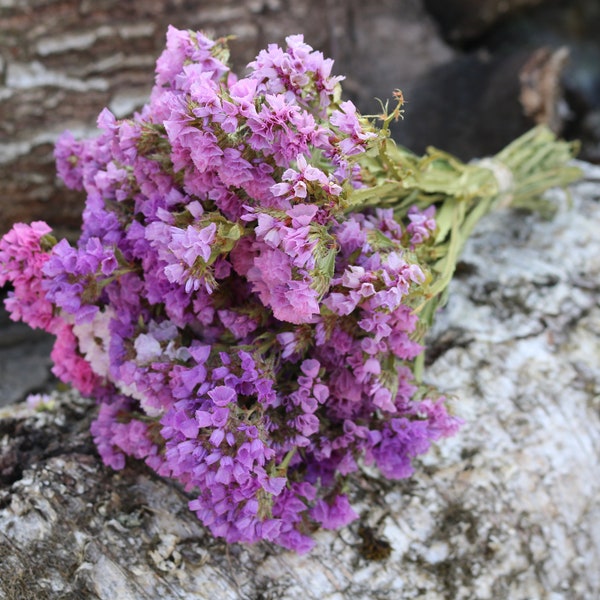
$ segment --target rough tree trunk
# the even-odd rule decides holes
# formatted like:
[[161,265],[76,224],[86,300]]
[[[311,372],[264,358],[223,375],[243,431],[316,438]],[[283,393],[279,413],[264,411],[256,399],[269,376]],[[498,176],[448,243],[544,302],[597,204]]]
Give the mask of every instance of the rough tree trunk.
[[269,43],[282,43],[286,35],[304,33],[307,42],[336,59],[336,73],[349,75],[345,89],[371,113],[380,109],[373,97],[390,98],[395,87],[406,85],[433,66],[448,61],[454,54],[441,39],[419,0],[383,0],[374,4],[351,0],[189,0],[146,0],[139,2],[116,0],[0,0],[0,179],[3,189],[0,198],[0,235],[15,221],[41,219],[63,232],[78,228],[84,198],[57,183],[52,153],[54,141],[61,132],[69,128],[78,136],[92,135],[97,115],[107,105],[119,118],[127,116],[146,102],[153,80],[154,65],[165,44],[168,23],[183,29],[201,29],[215,36],[235,35],[231,43],[232,59],[238,73]]
[[[202,29],[215,36],[235,35],[230,48],[237,73],[268,43],[282,43],[286,35],[302,32],[309,43],[335,59],[335,73],[345,75],[344,91],[366,115],[381,110],[375,98],[388,99],[395,88],[401,88],[407,101],[405,121],[397,125],[396,136],[403,144],[420,153],[431,144],[467,158],[494,153],[534,124],[529,111],[520,105],[520,71],[539,46],[567,44],[576,53],[578,45],[586,52],[573,59],[569,96],[578,99],[569,111],[561,94],[549,93],[553,108],[548,118],[583,120],[582,110],[598,110],[598,103],[600,51],[594,51],[600,13],[592,7],[597,0],[573,0],[572,10],[551,12],[552,0],[451,0],[380,0],[376,3],[353,0],[125,0],[0,0],[0,231],[1,235],[16,221],[46,220],[60,235],[72,233],[79,228],[83,196],[67,189],[57,181],[52,153],[55,140],[62,131],[70,128],[78,137],[94,135],[96,116],[106,105],[121,119],[143,105],[151,88],[155,61],[163,48],[168,23],[180,28]],[[478,37],[468,51],[455,52],[443,39],[443,34],[457,42],[477,33],[520,9],[540,5],[540,9],[503,44]],[[587,146],[592,157],[598,154],[593,134]],[[426,8],[440,19],[437,24]]]
[[[92,402],[64,394],[53,410],[34,414],[22,404],[0,409],[0,599],[217,599],[358,600],[383,598],[592,600],[600,596],[600,403],[600,237],[600,169],[586,165],[587,180],[573,187],[573,207],[557,194],[560,212],[552,222],[506,210],[483,221],[466,249],[445,310],[441,314],[431,340],[427,380],[447,391],[466,425],[456,437],[442,442],[421,461],[413,478],[397,483],[383,481],[368,473],[354,480],[351,493],[362,520],[337,533],[319,532],[316,550],[303,557],[265,544],[229,547],[211,538],[186,508],[186,496],[133,461],[119,474],[100,465],[87,430],[94,411]],[[387,559],[384,538],[392,548]]]

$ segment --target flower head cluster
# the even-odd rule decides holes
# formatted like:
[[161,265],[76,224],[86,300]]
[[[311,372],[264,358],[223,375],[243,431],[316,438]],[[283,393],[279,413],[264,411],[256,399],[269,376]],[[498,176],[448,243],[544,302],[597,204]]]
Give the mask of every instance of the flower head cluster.
[[199,34],[170,28],[149,104],[132,119],[117,121],[107,109],[99,116],[100,137],[82,142],[65,133],[56,147],[57,170],[67,185],[86,192],[82,234],[77,246],[52,242],[46,224],[17,225],[0,241],[0,285],[10,281],[14,289],[6,304],[14,317],[57,334],[54,372],[85,394],[95,394],[100,410],[91,430],[104,462],[118,470],[129,456],[143,460],[160,475],[176,479],[197,496],[189,506],[212,532],[230,542],[269,540],[301,552],[310,549],[315,527],[337,528],[357,517],[343,491],[343,478],[358,469],[361,462],[376,465],[387,478],[410,476],[412,458],[426,451],[432,441],[455,432],[459,422],[447,413],[442,400],[417,399],[411,364],[422,348],[413,340],[417,321],[413,308],[429,278],[426,267],[417,263],[418,251],[436,227],[433,213],[410,212],[408,225],[397,223],[391,210],[348,210],[350,196],[362,183],[359,159],[379,133],[349,102],[340,102],[339,77],[331,76],[332,62],[305,44],[301,36],[288,37],[286,49],[272,45],[258,55],[245,78],[237,78],[225,64],[226,47]]

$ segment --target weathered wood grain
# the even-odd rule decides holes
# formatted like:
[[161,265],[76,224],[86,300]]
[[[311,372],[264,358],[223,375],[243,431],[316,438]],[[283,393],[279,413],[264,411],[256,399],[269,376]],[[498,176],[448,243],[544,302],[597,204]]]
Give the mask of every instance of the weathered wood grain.
[[416,0],[385,0],[375,3],[325,0],[149,0],[142,2],[115,0],[0,0],[0,182],[0,235],[14,222],[42,219],[62,232],[77,229],[84,197],[66,189],[57,181],[52,154],[54,141],[61,132],[70,128],[76,136],[93,136],[97,114],[107,105],[118,117],[125,117],[144,104],[153,83],[154,63],[164,47],[168,24],[181,28],[200,29],[217,36],[234,35],[231,45],[233,63],[238,73],[269,43],[282,43],[286,35],[303,33],[308,42],[336,60],[336,73],[350,75],[345,90],[369,112],[380,110],[374,98],[390,98],[395,87],[404,87],[430,67],[447,61],[453,54],[436,33],[432,20]]
[[[592,600],[600,596],[600,380],[600,169],[585,165],[587,180],[573,187],[573,207],[558,193],[559,214],[552,222],[506,210],[486,218],[468,245],[446,309],[441,314],[431,340],[428,380],[446,390],[466,425],[456,437],[442,442],[421,461],[413,478],[399,483],[385,482],[368,472],[353,481],[351,495],[363,519],[339,532],[319,532],[317,549],[303,557],[266,545],[229,547],[209,537],[186,507],[186,495],[133,461],[119,474],[102,467],[94,451],[88,431],[94,404],[63,394],[52,411],[34,413],[22,404],[0,409],[0,598],[8,600],[94,598],[128,600],[162,599],[343,600],[426,598],[431,600],[512,599]],[[385,559],[385,540],[390,544],[391,554]]]

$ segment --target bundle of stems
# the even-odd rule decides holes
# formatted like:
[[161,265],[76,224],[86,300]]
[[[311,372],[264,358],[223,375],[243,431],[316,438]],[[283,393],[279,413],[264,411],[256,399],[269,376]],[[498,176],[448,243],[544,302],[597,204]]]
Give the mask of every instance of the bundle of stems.
[[[546,126],[537,126],[512,142],[495,156],[465,163],[454,156],[430,146],[424,155],[420,156],[394,143],[389,137],[381,136],[376,146],[360,160],[364,168],[366,187],[354,191],[349,199],[350,210],[356,210],[357,206],[392,209],[397,222],[406,222],[409,209],[415,205],[422,210],[435,206],[437,230],[430,244],[419,250],[419,263],[429,264],[431,277],[424,295],[413,310],[420,315],[419,325],[415,333],[416,341],[422,342],[433,321],[436,311],[447,302],[448,288],[464,245],[481,218],[495,209],[506,207],[537,212],[545,218],[551,217],[557,208],[542,194],[553,187],[564,188],[581,178],[581,170],[571,162],[578,150],[578,143],[561,140]],[[390,121],[398,116],[397,110],[385,116],[382,131],[388,130]],[[417,359],[415,374],[418,381],[422,373],[424,354]]]

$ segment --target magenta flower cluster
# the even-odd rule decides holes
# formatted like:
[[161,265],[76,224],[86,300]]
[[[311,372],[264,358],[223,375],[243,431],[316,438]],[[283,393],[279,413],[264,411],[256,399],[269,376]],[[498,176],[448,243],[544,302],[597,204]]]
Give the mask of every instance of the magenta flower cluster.
[[379,133],[359,115],[351,102],[340,100],[339,78],[331,75],[332,63],[297,36],[288,37],[285,50],[273,44],[259,54],[244,78],[235,77],[226,64],[226,46],[197,33],[169,29],[166,49],[157,62],[156,82],[149,104],[132,119],[118,121],[107,109],[99,116],[100,137],[80,142],[65,133],[55,148],[59,174],[69,187],[86,190],[81,238],[75,248],[64,240],[56,243],[45,223],[17,224],[0,242],[0,285],[13,284],[6,304],[13,317],[56,334],[54,373],[82,392],[98,399],[99,411],[91,430],[103,461],[115,469],[123,469],[127,455],[144,461],[160,475],[177,480],[196,496],[188,505],[213,534],[230,542],[268,540],[302,553],[310,549],[316,528],[338,528],[357,518],[344,491],[344,478],[364,465],[375,465],[386,478],[405,478],[412,473],[411,459],[427,450],[432,441],[453,433],[459,425],[440,399],[416,398],[411,363],[422,349],[413,339],[418,320],[411,307],[422,292],[427,270],[416,262],[414,249],[427,242],[435,228],[434,214],[411,211],[407,226],[397,223],[391,210],[349,210],[349,195],[362,185],[359,159]]

